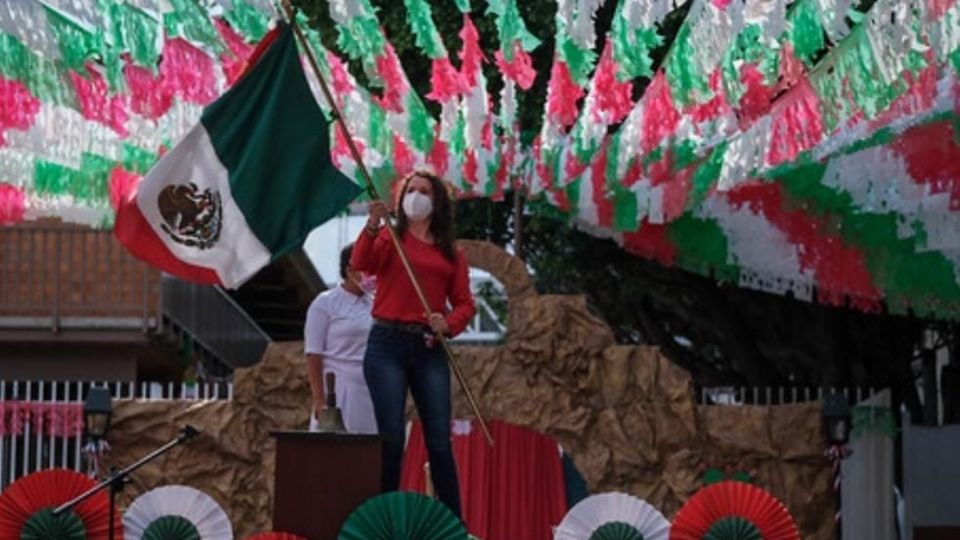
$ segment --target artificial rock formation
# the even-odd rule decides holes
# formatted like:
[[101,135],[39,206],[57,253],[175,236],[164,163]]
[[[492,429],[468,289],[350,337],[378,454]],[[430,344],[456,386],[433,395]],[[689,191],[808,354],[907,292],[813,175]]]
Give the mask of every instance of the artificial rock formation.
[[[700,487],[704,467],[729,465],[753,473],[756,482],[782,500],[796,518],[803,538],[825,540],[832,538],[833,497],[830,488],[830,469],[823,457],[817,404],[773,406],[696,406],[689,374],[673,365],[654,348],[617,345],[608,326],[589,311],[582,296],[537,296],[522,262],[486,242],[462,242],[472,265],[490,271],[505,286],[509,299],[508,331],[502,346],[455,346],[455,354],[485,415],[533,428],[552,436],[569,452],[592,492],[621,491],[642,497],[672,518],[683,502]],[[163,484],[185,483],[203,490],[220,502],[231,516],[238,538],[271,528],[274,447],[269,430],[305,428],[310,404],[301,343],[273,343],[259,366],[237,372],[233,402],[123,402],[117,405],[112,441],[115,462],[126,463],[173,437],[177,428],[188,422],[202,428],[206,435],[136,473],[135,488],[127,488],[126,502],[138,492]],[[470,412],[462,393],[455,389],[455,415],[468,418]]]

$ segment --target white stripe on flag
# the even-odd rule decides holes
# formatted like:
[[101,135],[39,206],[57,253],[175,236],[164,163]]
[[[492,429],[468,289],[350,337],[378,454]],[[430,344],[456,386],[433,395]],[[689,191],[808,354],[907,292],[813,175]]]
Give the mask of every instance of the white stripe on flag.
[[[176,257],[190,264],[213,269],[225,287],[234,288],[270,262],[271,254],[253,233],[240,209],[233,199],[227,170],[219,160],[203,124],[197,124],[174,149],[162,157],[141,183],[137,196],[137,205],[157,235]],[[159,225],[164,222],[158,207],[158,196],[163,188],[172,184],[187,184],[191,182],[196,184],[200,193],[207,189],[219,192],[222,206],[222,224],[218,241],[211,248],[203,249],[188,246],[173,240]]]

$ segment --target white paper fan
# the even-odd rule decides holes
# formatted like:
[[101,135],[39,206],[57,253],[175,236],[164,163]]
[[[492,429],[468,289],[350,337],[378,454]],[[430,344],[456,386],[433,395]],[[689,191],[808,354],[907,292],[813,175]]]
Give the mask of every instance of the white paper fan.
[[[621,538],[625,540],[638,537],[644,540],[668,540],[670,524],[660,511],[648,503],[631,495],[619,493],[605,493],[587,497],[571,508],[555,531],[554,540],[595,540]],[[634,530],[634,534],[624,534]]]
[[123,518],[124,528],[124,537],[128,540],[140,540],[153,521],[166,516],[178,516],[184,518],[193,524],[201,540],[233,540],[233,533],[230,521],[222,507],[211,497],[205,493],[192,487],[180,485],[174,485],[155,488],[137,497],[124,514]]

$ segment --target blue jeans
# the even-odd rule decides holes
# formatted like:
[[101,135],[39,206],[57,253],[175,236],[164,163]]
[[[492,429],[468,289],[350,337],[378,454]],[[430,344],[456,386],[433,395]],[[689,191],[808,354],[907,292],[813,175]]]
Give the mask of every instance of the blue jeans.
[[411,392],[420,417],[429,458],[432,482],[437,496],[459,519],[461,515],[458,479],[452,448],[450,426],[451,420],[450,370],[443,348],[438,344],[427,348],[423,334],[375,323],[371,329],[364,359],[364,375],[369,388],[380,434],[387,439],[384,450],[382,485],[384,491],[394,491],[399,488],[405,432],[405,403],[408,386]]

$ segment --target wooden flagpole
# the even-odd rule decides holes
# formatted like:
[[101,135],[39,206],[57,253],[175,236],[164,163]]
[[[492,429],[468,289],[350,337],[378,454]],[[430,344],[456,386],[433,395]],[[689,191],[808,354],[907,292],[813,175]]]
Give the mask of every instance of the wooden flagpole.
[[[366,189],[371,198],[382,200],[363,161],[362,157],[354,142],[344,119],[325,81],[311,47],[297,24],[294,12],[289,0],[281,0],[290,25],[305,51],[312,68],[319,81],[321,89],[334,114],[334,118],[343,133],[351,153],[366,183]],[[492,445],[494,441],[475,399],[444,335],[435,331],[436,338],[444,350],[449,363],[461,387],[474,414],[478,420],[488,444]],[[407,256],[400,242],[399,236],[394,226],[388,219],[384,219],[392,241],[399,255],[401,261],[413,285],[417,295],[426,313],[431,313],[432,310]]]

